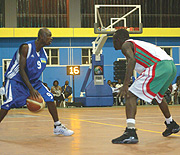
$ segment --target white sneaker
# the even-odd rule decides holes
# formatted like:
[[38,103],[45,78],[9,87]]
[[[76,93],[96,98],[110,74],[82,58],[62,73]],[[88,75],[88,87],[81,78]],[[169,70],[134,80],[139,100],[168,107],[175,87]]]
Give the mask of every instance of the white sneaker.
[[58,126],[54,126],[54,134],[58,135],[62,134],[60,135],[69,136],[70,136],[75,133],[74,132],[74,131],[68,129],[62,124]]

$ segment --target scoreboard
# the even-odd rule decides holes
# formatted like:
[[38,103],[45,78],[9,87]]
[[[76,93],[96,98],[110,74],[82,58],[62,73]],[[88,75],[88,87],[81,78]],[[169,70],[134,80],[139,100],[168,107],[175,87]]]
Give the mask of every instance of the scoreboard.
[[67,67],[67,75],[80,75],[80,66],[76,65],[71,65],[73,66],[69,65]]

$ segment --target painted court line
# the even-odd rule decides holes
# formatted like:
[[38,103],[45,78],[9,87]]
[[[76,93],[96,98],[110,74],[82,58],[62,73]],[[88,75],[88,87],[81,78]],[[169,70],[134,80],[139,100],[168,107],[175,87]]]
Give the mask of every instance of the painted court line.
[[[25,120],[23,121],[18,121],[12,120],[14,121],[8,120],[6,120],[6,122],[19,123],[27,122],[27,119],[26,122]],[[36,122],[52,122],[52,119],[48,119],[50,120],[36,120]],[[34,122],[34,120],[32,121],[28,121],[29,122],[27,123]]]
[[[81,119],[67,118],[61,117],[62,119],[66,119],[78,121],[91,123],[96,124],[108,126],[120,127],[121,128],[126,128],[126,126],[117,125],[105,123],[98,122],[94,121],[90,121]],[[142,129],[138,128],[139,131],[149,132],[152,133],[156,133],[161,134],[162,132],[150,130]],[[49,118],[49,115],[39,114],[31,114],[34,115],[43,116],[47,117],[48,116]],[[23,112],[17,112],[23,114],[28,114],[29,116],[29,113]],[[171,135],[175,136],[180,137],[180,135],[174,134]]]

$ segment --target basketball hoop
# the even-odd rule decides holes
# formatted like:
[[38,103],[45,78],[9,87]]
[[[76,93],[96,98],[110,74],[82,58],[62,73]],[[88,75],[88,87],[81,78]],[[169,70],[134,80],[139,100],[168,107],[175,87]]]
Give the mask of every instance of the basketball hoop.
[[[141,21],[141,5],[95,5],[95,14],[94,33],[97,34],[107,34],[112,35],[116,30],[121,29],[126,29],[131,34],[138,34],[142,33],[143,25]],[[111,12],[111,14],[107,14],[106,12]],[[103,10],[106,10],[104,13]],[[107,19],[109,20],[104,20]]]

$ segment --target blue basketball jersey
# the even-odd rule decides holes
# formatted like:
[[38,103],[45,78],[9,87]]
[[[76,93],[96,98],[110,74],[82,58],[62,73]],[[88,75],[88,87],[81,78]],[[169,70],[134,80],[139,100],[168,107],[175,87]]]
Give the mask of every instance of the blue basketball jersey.
[[[46,66],[47,60],[47,55],[44,49],[42,47],[39,52],[36,52],[35,40],[31,41],[29,41],[22,44],[27,44],[28,46],[28,51],[26,63],[26,67],[25,70],[31,84],[38,80]],[[19,72],[19,58],[20,60],[19,48],[14,55],[10,64],[7,71],[6,71],[5,75],[5,79],[12,79],[16,81],[23,82],[23,81]]]

